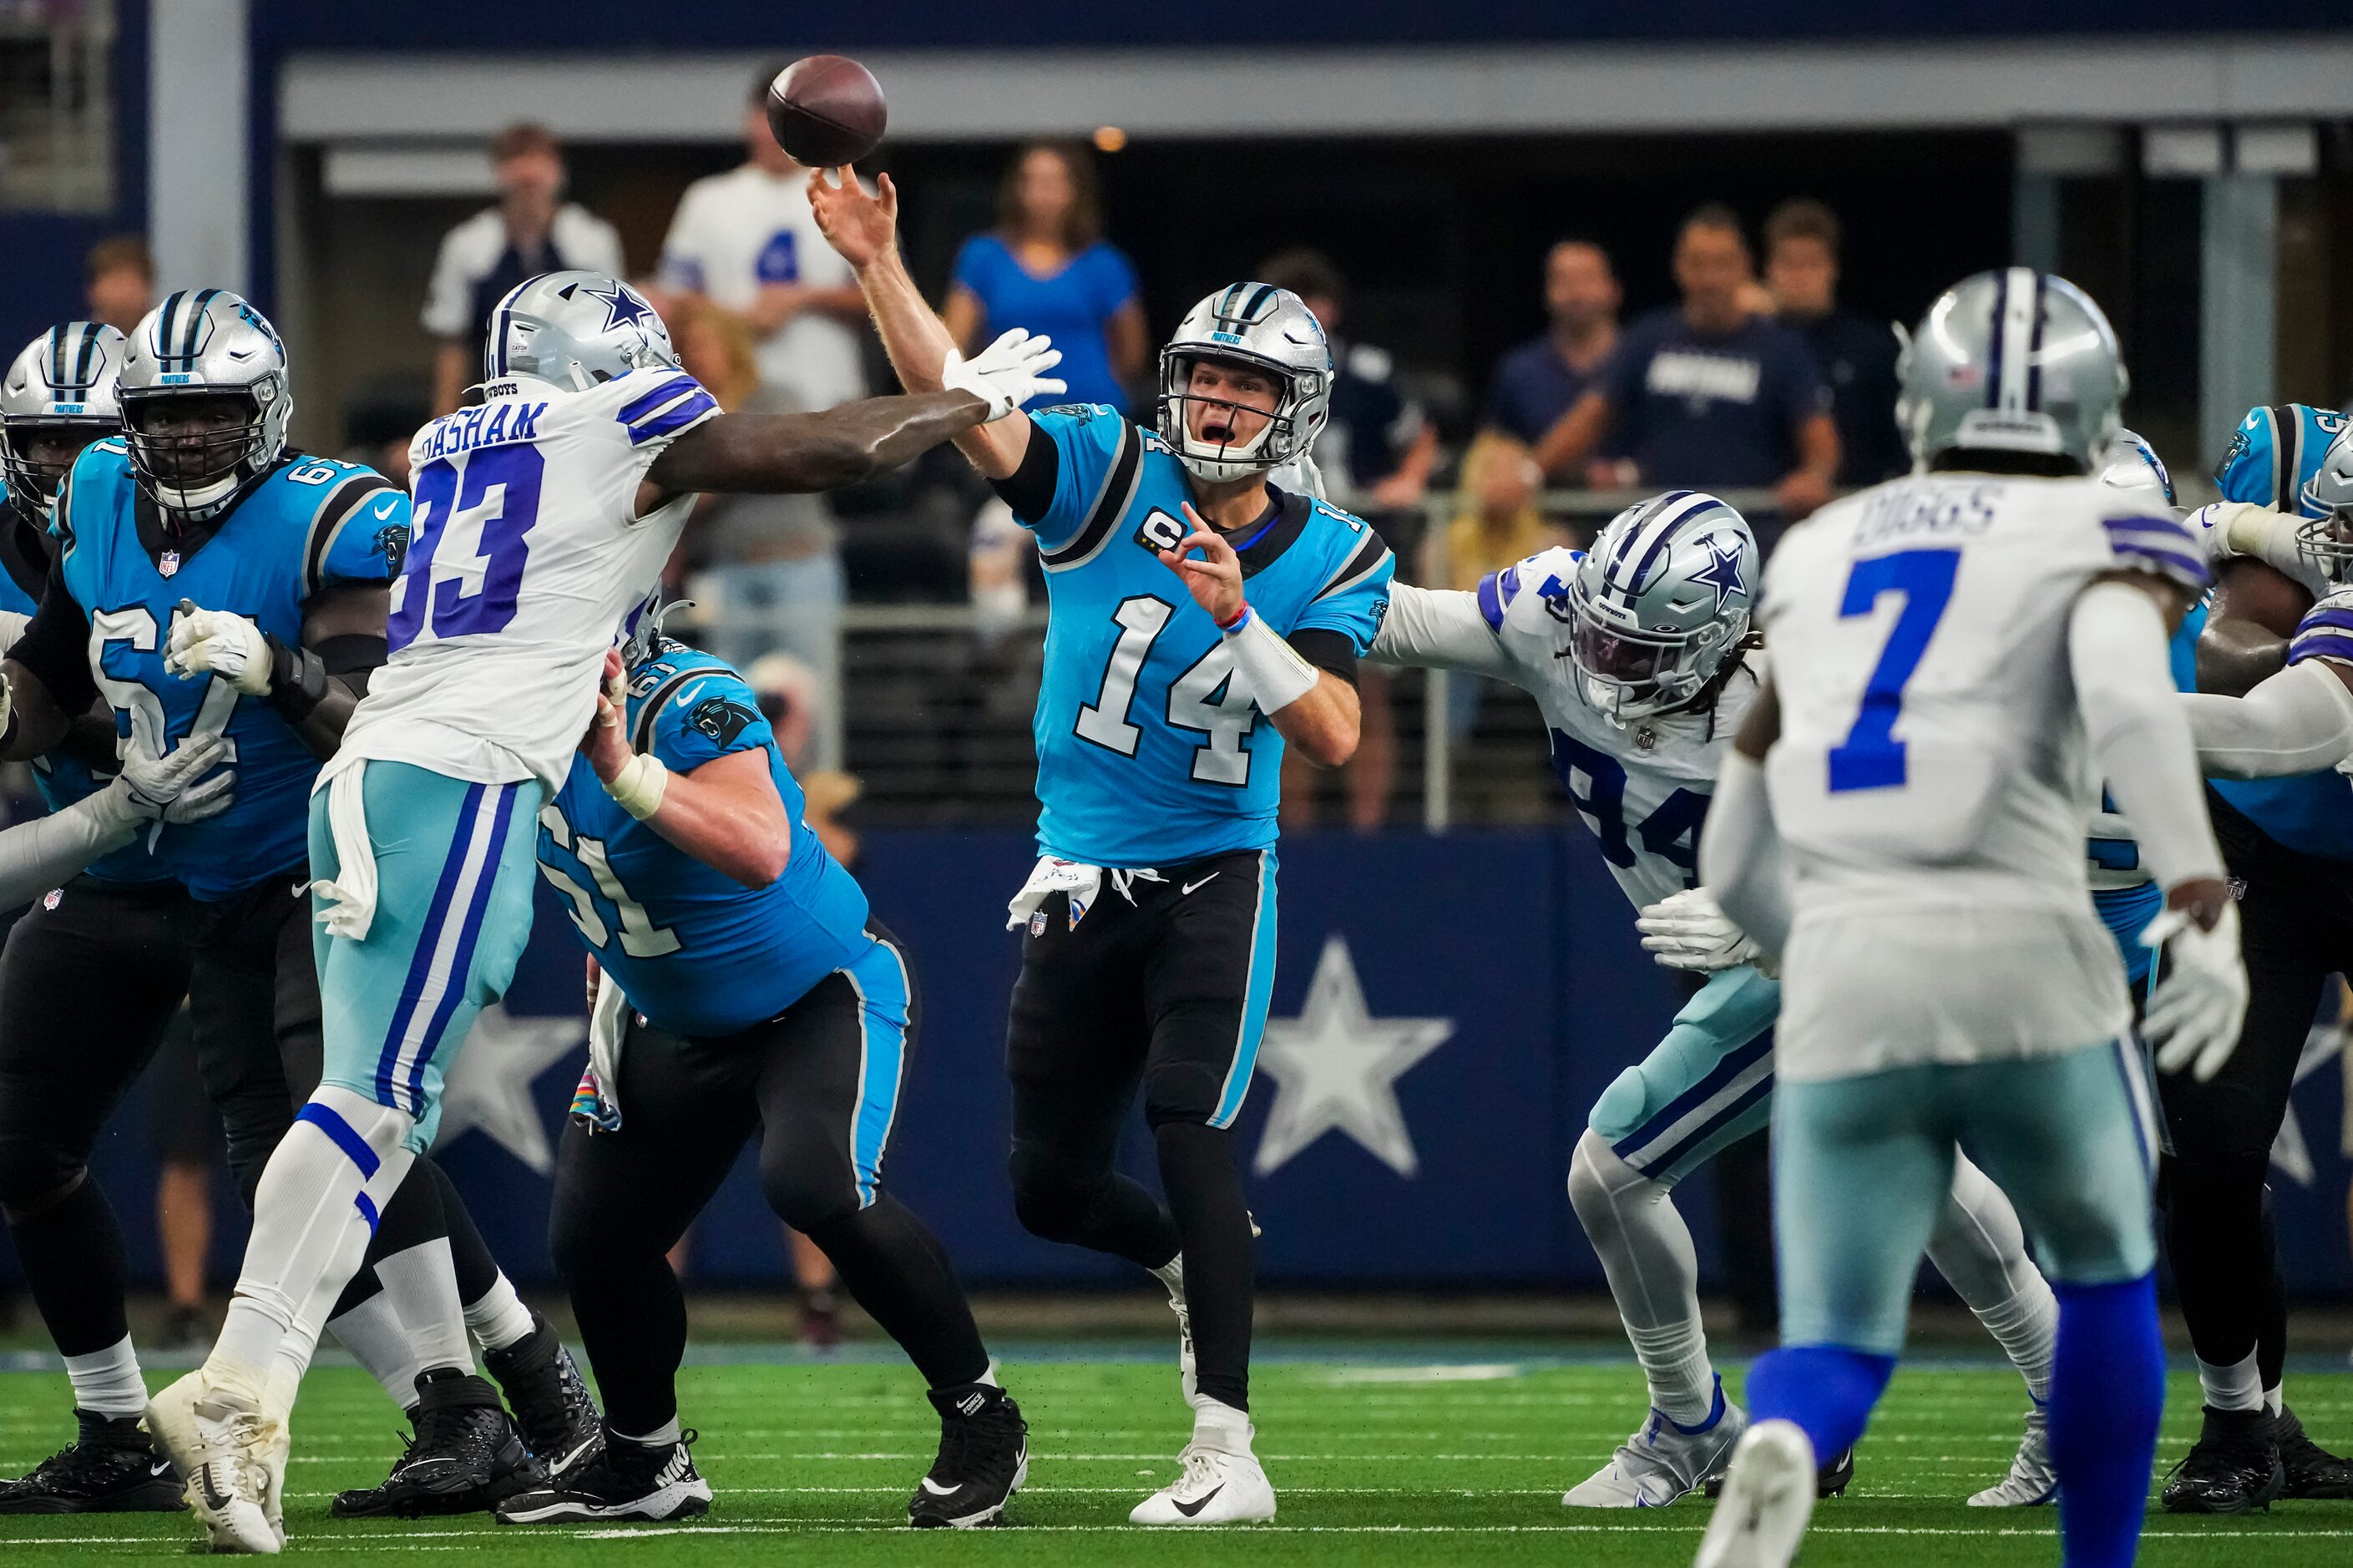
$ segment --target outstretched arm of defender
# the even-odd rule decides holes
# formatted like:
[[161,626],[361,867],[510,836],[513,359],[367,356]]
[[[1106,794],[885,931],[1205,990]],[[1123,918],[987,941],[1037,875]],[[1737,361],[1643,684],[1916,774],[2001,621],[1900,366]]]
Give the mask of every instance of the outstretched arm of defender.
[[681,850],[754,889],[767,887],[785,872],[789,859],[792,826],[775,784],[765,747],[729,752],[684,773],[673,773],[657,758],[632,750],[625,730],[626,704],[614,697],[622,670],[620,655],[607,653],[606,690],[599,693],[596,714],[580,746],[598,778],[618,805]]
[[[868,195],[849,170],[816,173],[809,181],[808,194],[815,218],[829,242],[853,267],[885,349],[903,385],[915,393],[937,389],[958,348],[944,324],[921,295],[906,268],[897,244],[898,195],[888,174],[879,176],[876,194]],[[992,419],[957,436],[956,444],[985,478],[1002,480],[1017,471],[1032,434],[1029,419],[1024,416]]]

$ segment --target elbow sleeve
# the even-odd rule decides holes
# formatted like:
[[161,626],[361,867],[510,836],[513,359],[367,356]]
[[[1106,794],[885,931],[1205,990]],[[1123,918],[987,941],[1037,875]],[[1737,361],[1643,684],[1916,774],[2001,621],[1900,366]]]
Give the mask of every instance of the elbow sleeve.
[[2316,772],[2336,767],[2353,753],[2353,690],[2322,660],[2297,663],[2258,684],[2241,699],[2185,693],[2179,700],[2187,711],[2201,769],[2211,776],[2253,779]]
[[2069,660],[2087,739],[2109,787],[2139,841],[2146,861],[2162,887],[2221,874],[2221,860],[2207,814],[2188,714],[2171,683],[2164,623],[2151,596],[2130,584],[2111,581],[2092,584],[2077,599],[2069,624]]

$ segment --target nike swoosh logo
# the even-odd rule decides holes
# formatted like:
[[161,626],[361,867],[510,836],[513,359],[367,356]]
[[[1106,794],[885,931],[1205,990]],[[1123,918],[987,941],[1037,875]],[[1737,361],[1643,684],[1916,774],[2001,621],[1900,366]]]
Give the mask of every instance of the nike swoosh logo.
[[953,1496],[958,1489],[943,1487],[934,1482],[929,1476],[925,1476],[921,1482],[923,1489],[933,1495],[944,1497]]
[[217,1489],[214,1483],[210,1472],[210,1465],[198,1468],[196,1479],[198,1487],[207,1507],[216,1510],[225,1510],[229,1506],[232,1500]]
[[388,518],[396,507],[398,499],[395,497],[386,499],[383,505],[375,510],[373,515],[379,521]]
[[1188,896],[1193,891],[1217,878],[1220,873],[1211,873],[1210,875],[1192,883],[1184,885],[1180,890],[1180,896]]
[[683,707],[698,694],[703,682],[697,682],[691,686],[673,700],[673,706]]
[[308,879],[304,879],[294,883],[290,890],[293,896],[298,897],[307,896],[311,889],[312,882]]
[[172,1474],[174,1468],[169,1458],[159,1458],[151,1465],[150,1473],[152,1479],[163,1479]]
[[1197,1517],[1224,1489],[1222,1484],[1189,1505],[1181,1500],[1172,1499],[1172,1503],[1178,1512],[1187,1518]]

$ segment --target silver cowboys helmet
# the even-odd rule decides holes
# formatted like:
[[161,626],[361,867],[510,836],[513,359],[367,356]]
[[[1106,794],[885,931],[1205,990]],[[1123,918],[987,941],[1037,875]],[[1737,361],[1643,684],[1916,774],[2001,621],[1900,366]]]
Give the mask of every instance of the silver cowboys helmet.
[[2127,491],[2155,491],[2168,507],[2178,505],[2176,489],[2166,465],[2147,440],[2133,430],[2119,427],[2110,440],[2098,475],[2104,486]]
[[[1321,324],[1296,295],[1271,285],[1241,281],[1204,298],[1188,311],[1160,354],[1156,431],[1189,471],[1206,482],[1225,482],[1273,468],[1305,455],[1327,420],[1334,374],[1329,345]],[[1195,439],[1188,426],[1187,404],[1201,403],[1215,410],[1242,406],[1222,399],[1199,396],[1188,391],[1193,364],[1200,359],[1247,365],[1271,374],[1279,388],[1276,405],[1263,427],[1246,441]],[[1204,428],[1219,428],[1212,416]]]
[[[129,336],[120,384],[125,441],[139,485],[161,509],[185,521],[200,521],[218,514],[274,466],[285,447],[291,400],[284,345],[268,319],[240,296],[222,289],[173,292],[146,315]],[[240,417],[193,433],[168,433],[153,427],[174,408],[204,397],[231,404]]]
[[[100,323],[75,321],[48,330],[22,351],[0,382],[0,472],[9,494],[45,521],[53,513],[58,489],[75,455],[91,441],[116,433],[121,426],[117,382],[122,363],[125,340],[118,329]],[[35,443],[56,448],[52,455],[36,452]]]
[[1948,449],[1986,450],[2058,457],[2088,472],[2101,461],[2119,424],[2119,406],[2129,384],[2114,331],[2101,310],[2081,289],[2054,275],[2015,267],[1975,275],[1951,287],[1930,308],[1900,356],[1896,416],[1917,466],[1925,468]]
[[[1734,657],[1748,633],[1759,575],[1759,553],[1752,531],[1739,511],[1710,494],[1677,489],[1624,510],[1606,526],[1578,563],[1567,591],[1567,655],[1577,669],[1576,689],[1587,705],[1609,720],[1621,721],[1672,710],[1694,701]],[[1561,613],[1549,596],[1546,605],[1557,617]]]
[[2335,437],[2316,472],[2300,491],[2301,510],[2307,514],[2298,523],[2296,537],[2300,553],[2315,561],[2332,582],[2353,582],[2353,424]]
[[579,391],[639,369],[678,368],[681,361],[663,321],[645,297],[618,279],[589,271],[565,270],[533,277],[507,292],[493,310],[489,324],[483,361],[486,380],[533,379],[569,391]]

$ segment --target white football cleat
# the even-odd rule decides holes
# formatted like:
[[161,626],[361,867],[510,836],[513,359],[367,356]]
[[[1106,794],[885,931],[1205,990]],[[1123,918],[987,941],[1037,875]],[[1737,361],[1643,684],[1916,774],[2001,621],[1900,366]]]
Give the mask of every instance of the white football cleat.
[[272,1525],[270,1505],[280,1494],[272,1459],[281,1466],[285,1450],[282,1424],[269,1421],[253,1403],[212,1387],[199,1368],[153,1396],[147,1411],[148,1429],[185,1482],[185,1500],[206,1531],[214,1552],[278,1554],[283,1548],[281,1527]]
[[1694,1568],[1788,1568],[1804,1532],[1816,1498],[1817,1468],[1811,1445],[1800,1428],[1788,1420],[1769,1419],[1753,1425],[1736,1446],[1717,1505],[1694,1561]]
[[1971,1507],[2018,1508],[2040,1506],[2055,1500],[2059,1485],[2050,1458],[2047,1410],[2039,1404],[2029,1411],[2022,1440],[2005,1479],[1968,1498]]
[[1745,1412],[1724,1399],[1718,1379],[1709,1422],[1696,1430],[1681,1427],[1654,1407],[1643,1427],[1617,1449],[1608,1464],[1563,1495],[1563,1505],[1574,1508],[1660,1508],[1698,1489],[1723,1472],[1733,1448],[1749,1425]]
[[1198,1425],[1194,1440],[1182,1451],[1180,1477],[1131,1510],[1130,1522],[1137,1525],[1184,1526],[1261,1521],[1274,1518],[1277,1503],[1270,1481],[1248,1445],[1254,1429],[1245,1421],[1240,1425],[1238,1444],[1231,1436],[1219,1437],[1206,1422]]

